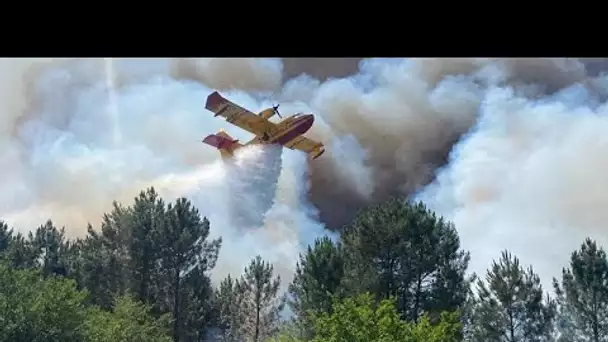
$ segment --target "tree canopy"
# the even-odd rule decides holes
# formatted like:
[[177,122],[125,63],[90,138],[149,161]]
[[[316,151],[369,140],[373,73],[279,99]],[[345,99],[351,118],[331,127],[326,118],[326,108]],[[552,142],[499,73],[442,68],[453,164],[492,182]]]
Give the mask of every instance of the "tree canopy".
[[323,236],[302,251],[291,282],[285,283],[269,261],[254,255],[240,274],[232,274],[216,284],[211,281],[222,246],[222,238],[210,239],[213,224],[185,197],[167,203],[152,187],[139,193],[132,203],[114,203],[112,209],[103,216],[98,229],[89,224],[83,237],[71,238],[50,220],[37,227],[11,227],[0,220],[0,341],[247,341],[336,342],[377,341],[384,342],[527,341],[592,342],[608,341],[608,263],[604,249],[589,238],[572,255],[559,280],[554,278],[554,293],[546,292],[532,267],[524,267],[518,258],[507,251],[499,253],[484,277],[476,280],[468,273],[469,253],[461,248],[458,233],[455,226],[419,203],[397,198],[361,210],[335,240]]

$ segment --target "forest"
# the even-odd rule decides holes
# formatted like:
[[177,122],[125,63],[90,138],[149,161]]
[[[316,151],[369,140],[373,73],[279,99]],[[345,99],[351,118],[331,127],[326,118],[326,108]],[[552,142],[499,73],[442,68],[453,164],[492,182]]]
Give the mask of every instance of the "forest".
[[543,288],[539,277],[532,268],[507,251],[500,251],[485,274],[473,275],[467,271],[470,253],[462,249],[456,227],[421,204],[397,198],[361,210],[352,221],[341,229],[338,243],[327,237],[316,240],[299,258],[292,283],[284,284],[270,263],[255,255],[241,273],[228,276],[215,287],[210,278],[222,247],[222,240],[209,238],[210,222],[184,197],[167,204],[153,188],[147,188],[128,204],[114,203],[113,209],[104,215],[98,230],[89,225],[86,237],[68,240],[63,229],[49,221],[27,234],[19,233],[0,221],[0,341],[54,341],[145,342],[176,341],[389,342],[475,342],[608,341],[608,261],[604,249],[591,239],[583,241],[550,289]]

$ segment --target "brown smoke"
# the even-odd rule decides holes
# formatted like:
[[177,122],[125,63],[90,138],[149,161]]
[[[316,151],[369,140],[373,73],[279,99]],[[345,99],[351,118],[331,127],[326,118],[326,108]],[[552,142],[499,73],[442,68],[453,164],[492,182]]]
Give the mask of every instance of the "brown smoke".
[[[509,195],[507,190],[493,186],[507,176],[511,167],[523,176],[527,175],[525,165],[534,165],[539,175],[540,165],[526,162],[534,151],[529,149],[546,129],[568,134],[568,124],[555,128],[548,113],[557,108],[557,117],[569,117],[572,105],[592,109],[606,100],[606,79],[596,76],[606,69],[607,60],[551,59],[366,59],[311,59],[185,59],[55,60],[0,60],[0,91],[3,109],[0,118],[0,166],[4,173],[0,185],[0,215],[21,230],[29,230],[51,217],[73,235],[81,235],[87,222],[96,223],[114,199],[127,202],[143,187],[159,183],[158,178],[187,172],[218,160],[218,152],[199,143],[202,136],[225,127],[233,136],[247,140],[246,134],[230,127],[204,109],[204,98],[215,88],[245,107],[257,111],[270,105],[269,93],[285,115],[298,111],[313,112],[317,120],[308,136],[322,140],[327,145],[326,155],[310,163],[310,200],[320,211],[321,220],[334,230],[349,220],[364,205],[383,200],[394,194],[413,194],[423,191],[429,204],[456,222],[463,236],[481,236],[476,227],[492,224],[474,215],[480,204],[491,203],[492,212],[501,212],[501,220],[518,211],[498,200]],[[558,156],[581,157],[586,140],[571,139],[573,148],[552,154],[547,165],[560,166]],[[544,201],[543,217],[565,212],[577,203]],[[560,190],[546,184],[535,189],[539,202],[543,193],[557,198],[568,198],[569,187]],[[563,222],[591,227],[597,214],[590,213],[585,216],[569,214]],[[555,183],[583,187],[562,179],[575,179],[583,173],[562,167],[566,172]],[[278,237],[289,245],[289,254],[301,243],[298,237]],[[595,125],[592,118],[577,126],[580,137]],[[534,105],[538,101],[552,103],[554,107],[540,107],[541,112],[522,110]],[[285,231],[305,226],[295,219],[284,221]],[[441,180],[425,188],[447,164]],[[491,237],[481,242],[495,249],[509,246],[489,243]],[[476,161],[488,157],[474,152],[489,154],[491,161],[480,165]],[[594,137],[600,137],[602,125],[597,123]],[[564,122],[573,125],[579,117],[573,116]],[[524,189],[513,198],[526,198]],[[481,119],[480,112],[494,113]],[[289,190],[289,180],[283,182],[283,188]],[[453,146],[464,146],[465,154]],[[603,203],[599,194],[593,202]],[[595,183],[584,186],[595,188],[601,177]],[[600,155],[601,145],[593,150]],[[533,216],[534,223],[543,220]]]
[[[323,84],[302,80],[303,87],[313,87],[305,96],[316,102],[319,113],[336,134],[353,134],[361,145],[370,152],[363,164],[373,170],[373,193],[369,196],[363,196],[354,189],[350,179],[344,179],[339,166],[329,158],[321,158],[311,164],[311,200],[321,210],[321,218],[329,227],[336,228],[345,223],[365,204],[381,201],[394,194],[409,194],[419,190],[433,179],[436,169],[445,164],[447,156],[455,142],[475,123],[478,109],[484,95],[484,89],[493,84],[513,87],[532,96],[552,93],[576,82],[584,81],[588,77],[584,64],[577,60],[561,59],[419,59],[406,62],[378,63],[361,72],[380,81],[378,86],[365,90],[351,82],[329,80]],[[331,69],[317,66],[317,77],[325,79],[340,75],[345,69],[340,70],[337,75],[331,74]],[[295,70],[285,68],[285,73],[298,74]],[[352,60],[347,60],[344,65],[352,66]],[[306,62],[299,62],[303,66],[308,66]],[[291,62],[294,69],[297,63]]]
[[[287,83],[282,93],[286,98],[304,100],[322,119],[312,133],[330,144],[337,135],[353,134],[369,154],[360,160],[334,147],[328,150],[329,156],[311,163],[312,175],[311,198],[320,209],[323,219],[335,228],[346,222],[365,204],[382,200],[391,194],[413,195],[457,226],[464,248],[472,252],[471,270],[480,274],[503,249],[509,250],[534,267],[547,287],[567,262],[568,255],[588,236],[603,244],[608,243],[605,227],[607,199],[605,192],[608,182],[605,176],[608,128],[607,114],[608,80],[604,73],[608,68],[608,59],[421,59],[412,61],[384,61],[375,66],[365,66],[350,80],[320,82],[304,77]],[[371,169],[367,174],[352,171]]]

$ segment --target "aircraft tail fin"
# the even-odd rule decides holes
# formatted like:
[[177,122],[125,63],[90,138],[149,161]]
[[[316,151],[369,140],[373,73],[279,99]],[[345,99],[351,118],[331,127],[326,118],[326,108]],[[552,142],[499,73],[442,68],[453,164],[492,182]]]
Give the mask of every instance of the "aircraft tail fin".
[[221,129],[219,133],[209,135],[202,140],[202,142],[214,147],[220,151],[222,158],[229,158],[233,156],[236,150],[243,146],[243,145],[238,142],[238,139],[234,139],[224,131]]

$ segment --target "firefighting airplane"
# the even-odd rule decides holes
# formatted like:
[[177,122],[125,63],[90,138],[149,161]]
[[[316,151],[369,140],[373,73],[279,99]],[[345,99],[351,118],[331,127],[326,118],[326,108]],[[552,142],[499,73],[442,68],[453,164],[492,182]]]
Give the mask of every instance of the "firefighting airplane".
[[278,111],[278,105],[264,110],[257,115],[224,98],[216,91],[208,96],[205,108],[214,113],[214,117],[221,116],[228,122],[257,136],[243,145],[222,130],[215,134],[207,135],[202,142],[217,148],[223,158],[229,158],[233,156],[235,151],[244,146],[252,144],[278,144],[291,149],[297,149],[307,153],[311,159],[315,159],[322,155],[325,150],[323,144],[301,136],[310,129],[314,121],[314,115],[298,113],[287,118],[276,124],[267,120],[275,114],[282,118]]

